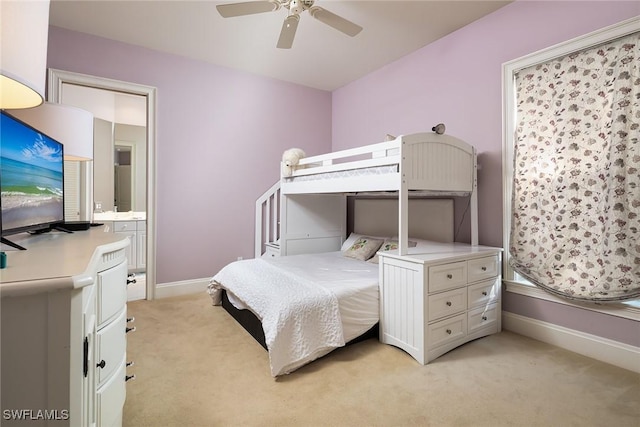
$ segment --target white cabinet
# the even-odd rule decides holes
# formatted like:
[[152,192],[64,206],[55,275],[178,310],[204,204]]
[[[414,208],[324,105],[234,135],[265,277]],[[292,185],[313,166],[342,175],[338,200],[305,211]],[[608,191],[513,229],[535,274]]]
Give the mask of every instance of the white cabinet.
[[438,244],[428,253],[402,256],[389,253],[379,253],[380,275],[380,341],[402,348],[419,362],[425,364],[443,354],[473,339],[499,332],[501,328],[501,279],[499,275],[501,260],[501,249],[459,244],[453,244],[448,247]]
[[146,267],[147,242],[146,221],[136,221],[136,265],[137,269],[145,269]]
[[118,220],[116,221],[104,221],[106,226],[115,233],[126,236],[130,239],[130,245],[127,251],[127,255],[129,271],[140,271],[146,268],[146,220]]
[[38,236],[27,236],[19,243],[28,250],[8,252],[8,268],[0,270],[1,320],[1,404],[3,426],[48,425],[42,418],[54,420],[53,424],[63,426],[120,426],[126,393],[126,291],[127,269],[126,251],[129,241],[115,234],[94,230],[72,233],[49,233]]

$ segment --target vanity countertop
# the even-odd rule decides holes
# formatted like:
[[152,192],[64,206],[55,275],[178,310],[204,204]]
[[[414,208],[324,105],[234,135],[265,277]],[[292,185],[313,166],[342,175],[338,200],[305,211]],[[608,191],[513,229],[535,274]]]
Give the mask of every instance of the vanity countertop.
[[136,212],[132,211],[124,212],[117,212],[109,211],[107,212],[93,213],[93,221],[97,222],[104,221],[125,221],[142,220],[146,220],[146,212]]

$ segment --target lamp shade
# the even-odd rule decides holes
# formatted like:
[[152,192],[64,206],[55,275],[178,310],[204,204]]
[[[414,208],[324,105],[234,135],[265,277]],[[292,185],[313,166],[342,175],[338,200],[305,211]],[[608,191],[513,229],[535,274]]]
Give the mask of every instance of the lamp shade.
[[49,0],[12,1],[4,1],[0,2],[0,108],[5,109],[27,108],[37,106],[43,102],[45,91],[49,17]]
[[31,126],[41,132],[63,144],[65,160],[93,160],[93,116],[90,112],[74,107],[61,104],[44,103],[36,107],[12,110],[7,110],[8,113]]

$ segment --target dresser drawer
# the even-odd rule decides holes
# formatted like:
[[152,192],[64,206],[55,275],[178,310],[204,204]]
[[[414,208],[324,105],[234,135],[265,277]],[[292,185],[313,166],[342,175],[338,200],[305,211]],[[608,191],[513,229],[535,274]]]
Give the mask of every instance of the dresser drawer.
[[468,262],[468,282],[471,283],[481,280],[498,276],[498,256],[491,256],[470,260]]
[[434,323],[428,326],[429,335],[428,340],[428,345],[432,347],[438,347],[455,341],[464,339],[467,329],[467,314],[462,314],[449,319]]
[[461,262],[458,262],[433,266],[428,268],[428,289],[429,293],[445,290],[465,285],[467,282],[467,264],[466,260]]
[[461,288],[428,296],[428,320],[431,321],[451,315],[464,311],[467,307],[467,288]]
[[478,306],[483,306],[500,298],[500,279],[490,279],[490,280],[481,282],[468,287],[468,307],[470,308]]
[[113,225],[114,232],[135,231],[136,231],[137,227],[137,221],[115,221],[114,220]]
[[494,303],[484,307],[479,307],[468,312],[468,324],[469,334],[471,334],[477,330],[497,325],[497,321],[500,314],[498,310],[498,304]]
[[116,316],[125,305],[127,300],[126,279],[127,281],[127,264],[123,262],[114,267],[98,273],[98,299],[97,304],[98,310],[98,328],[105,322]]
[[136,230],[139,231],[146,231],[146,221],[136,221]]
[[96,364],[100,365],[104,360],[103,367],[98,367],[98,387],[108,380],[113,373],[119,366],[119,364],[126,354],[126,310],[123,305],[121,313],[116,319],[97,332],[97,351]]
[[122,425],[122,413],[126,397],[126,384],[125,380],[126,370],[126,362],[124,357],[118,365],[114,375],[97,391],[96,400],[98,426],[113,427]]

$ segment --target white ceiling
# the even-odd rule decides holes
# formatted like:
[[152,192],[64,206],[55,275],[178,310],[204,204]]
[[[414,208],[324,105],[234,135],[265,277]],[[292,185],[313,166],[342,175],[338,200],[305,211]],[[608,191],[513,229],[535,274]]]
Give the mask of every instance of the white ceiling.
[[274,12],[223,19],[216,10],[216,5],[236,2],[199,0],[192,1],[146,0],[136,1],[70,0],[51,0],[50,24],[56,26],[99,36],[236,69],[329,91],[337,89],[486,15],[511,2],[507,1],[462,0],[437,1],[360,1],[317,0],[316,4],[363,27],[363,31],[353,38],[349,37],[313,18],[306,11],[302,14],[292,49],[286,50],[275,48],[287,10],[283,8]]

